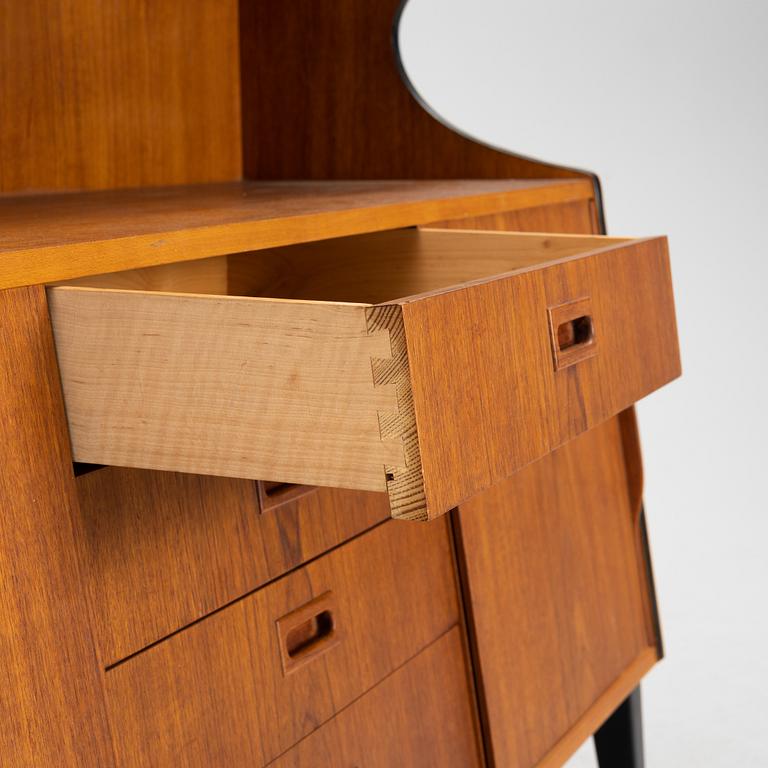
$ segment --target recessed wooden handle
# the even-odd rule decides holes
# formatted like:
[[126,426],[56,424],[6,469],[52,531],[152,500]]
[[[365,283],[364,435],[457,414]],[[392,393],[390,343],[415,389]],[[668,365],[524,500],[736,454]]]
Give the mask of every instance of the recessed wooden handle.
[[325,653],[339,643],[340,636],[337,624],[338,619],[332,593],[327,592],[276,621],[283,670],[286,675],[298,669],[317,657]]
[[559,370],[572,365],[595,355],[597,351],[596,342],[595,325],[590,298],[583,298],[554,307],[548,309],[550,336],[555,370]]
[[591,343],[593,339],[593,323],[591,315],[583,315],[571,320],[561,323],[557,329],[557,336],[559,351],[562,353],[574,347]]

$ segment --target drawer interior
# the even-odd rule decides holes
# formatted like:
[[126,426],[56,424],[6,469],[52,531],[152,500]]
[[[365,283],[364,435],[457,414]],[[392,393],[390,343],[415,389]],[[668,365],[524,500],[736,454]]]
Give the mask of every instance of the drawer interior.
[[467,282],[495,277],[516,270],[523,270],[629,241],[625,238],[584,235],[562,235],[407,228],[403,229],[276,248],[81,278],[61,284],[95,288],[177,292],[350,303],[379,304],[436,291],[459,287]]

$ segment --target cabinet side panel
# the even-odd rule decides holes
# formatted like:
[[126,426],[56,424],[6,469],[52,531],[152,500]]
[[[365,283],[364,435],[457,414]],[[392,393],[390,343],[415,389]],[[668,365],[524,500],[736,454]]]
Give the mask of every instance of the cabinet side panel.
[[0,705],[0,762],[9,766],[112,766],[113,759],[103,699],[102,684],[92,637],[86,594],[80,573],[82,537],[77,524],[77,502],[63,407],[43,288],[23,289],[0,292],[0,467]]

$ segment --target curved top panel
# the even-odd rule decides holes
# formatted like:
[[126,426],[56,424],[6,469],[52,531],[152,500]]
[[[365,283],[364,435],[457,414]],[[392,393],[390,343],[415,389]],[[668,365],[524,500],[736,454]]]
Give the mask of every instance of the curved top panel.
[[241,0],[240,13],[244,173],[250,179],[303,179],[589,178],[597,182],[593,174],[537,161],[480,143],[465,135],[432,113],[404,72],[397,45],[397,33],[405,2],[394,0],[295,0],[289,4],[274,0]]

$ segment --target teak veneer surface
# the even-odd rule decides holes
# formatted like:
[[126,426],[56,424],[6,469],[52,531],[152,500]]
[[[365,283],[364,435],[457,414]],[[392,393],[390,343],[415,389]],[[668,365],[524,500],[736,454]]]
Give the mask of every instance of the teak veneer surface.
[[[638,569],[643,616],[630,617],[631,624],[621,632],[638,632],[642,626],[649,644],[559,737],[541,761],[536,762],[537,768],[559,768],[635,688],[641,679],[661,656],[661,646],[647,544],[642,528],[642,465],[634,408],[621,412],[618,419],[626,471],[626,486],[635,545],[636,562],[627,564],[627,575]],[[512,741],[520,752],[533,745],[543,748],[556,736],[549,717],[541,717],[541,725],[524,732],[514,698],[506,707],[503,703],[505,695],[516,696],[516,688],[501,685],[495,675],[494,658],[505,660],[518,650],[509,624],[494,613],[501,607],[495,599],[489,605],[481,599],[474,601],[470,593],[466,604],[469,618],[476,610],[489,635],[482,639],[484,648],[494,647],[490,664],[485,665],[491,690],[489,700],[482,692],[485,678],[479,677],[480,702],[484,717],[489,761],[494,761],[494,746],[501,753],[497,765],[513,759],[508,752]],[[598,232],[599,224],[593,202],[585,202],[556,205],[439,223],[448,228],[472,229],[483,228],[513,231],[589,233]],[[459,560],[466,576],[468,563],[477,558],[488,559],[482,569],[474,568],[473,595],[496,594],[501,574],[505,585],[508,571],[509,543],[506,536],[501,536],[479,552],[460,549]],[[505,518],[514,519],[516,499],[512,490],[501,495],[497,487],[476,497],[471,504],[493,508],[502,503],[506,506]],[[519,595],[526,605],[519,607],[520,614],[538,616],[541,606],[539,589],[529,589]],[[560,465],[553,461],[542,461],[537,464],[542,486],[548,482],[557,489]],[[526,548],[518,551],[517,569],[527,572],[527,557],[535,562],[542,557],[541,548]],[[463,522],[470,528],[483,523],[476,515],[456,516],[455,527],[460,538]],[[591,472],[586,451],[583,472]],[[588,558],[582,565],[589,572],[594,567]],[[557,616],[567,624],[571,617],[564,613]],[[570,679],[564,676],[559,683],[570,687]],[[549,642],[557,644],[562,637],[558,633]],[[507,600],[502,596],[504,610],[508,609]],[[530,643],[538,649],[539,643],[532,638]],[[488,712],[488,704],[494,704],[494,712]],[[582,451],[577,444],[570,451]],[[557,680],[548,683],[557,688]],[[561,691],[556,700],[565,698]],[[540,631],[537,624],[531,633]],[[479,644],[475,636],[475,652]],[[536,718],[532,712],[530,722]]]
[[101,0],[12,0],[0,4],[0,99],[3,117],[0,123],[0,192],[65,189],[93,189],[160,184],[178,184],[236,179],[242,176],[237,0],[133,0],[129,2],[105,2]]
[[408,79],[399,53],[398,38],[403,0],[380,0],[362,3],[358,0],[293,0],[289,4],[240,0],[240,34],[244,172],[247,177],[263,179],[437,178],[582,178],[593,184],[592,174],[552,165],[482,144],[435,117]]
[[136,0],[130,3],[105,3],[98,0],[63,0],[52,9],[44,0],[30,0],[0,5],[0,72],[0,102],[9,118],[0,125],[0,192],[66,189],[98,189],[242,179],[471,178],[589,177],[585,174],[537,162],[478,144],[435,119],[404,86],[392,30],[401,0],[386,0],[360,8],[358,0],[296,0],[288,4],[250,0]]
[[[222,296],[110,289],[110,277],[86,282],[101,287],[59,286],[48,290],[75,459],[86,462],[389,492],[393,516],[417,519],[437,516],[619,411],[678,375],[679,363],[666,242],[662,239],[630,241],[620,238],[408,229],[232,257],[226,280],[231,291],[269,293],[271,297]],[[550,311],[575,300],[588,302],[594,316],[597,353],[565,370],[554,371]]]
[[[632,666],[636,677],[613,690],[611,706],[601,705],[602,716],[620,703],[657,657],[656,639],[650,631],[644,565],[640,563],[638,501],[628,494],[628,473],[635,471],[626,461],[620,417],[596,427],[459,507],[460,538],[486,716],[495,765],[525,768],[539,764],[565,734],[578,725],[582,739],[602,723],[592,706]],[[568,742],[574,750],[580,741]]]
[[471,704],[472,692],[468,684],[468,675],[463,656],[460,629],[454,628],[385,680],[341,712],[333,719],[303,739],[292,749],[270,764],[270,768],[328,768],[332,766],[360,766],[366,768],[392,768],[393,764],[417,768],[479,768],[484,765],[480,754]]
[[598,234],[599,232],[594,199],[589,199],[543,205],[535,207],[430,223],[427,228],[483,230],[575,234]]
[[273,511],[259,512],[255,482],[197,475],[110,468],[80,476],[77,481],[87,558],[87,572],[94,604],[94,630],[104,665],[112,664],[230,602],[389,517],[386,495],[320,488]]
[[[680,364],[667,247],[662,238],[594,252],[589,258],[573,258],[547,268],[522,271],[510,279],[477,283],[471,290],[447,292],[403,305],[403,321],[409,341],[408,354],[425,482],[434,510],[446,509],[501,480],[680,375]],[[598,349],[596,356],[563,370],[553,371],[551,343],[541,314],[545,309],[588,296],[592,301]],[[447,323],[451,329],[450,344],[444,343]]]
[[[443,292],[458,292],[471,287],[474,281],[493,281],[518,270],[542,268],[560,259],[588,254],[592,251],[631,242],[629,238],[575,235],[553,236],[549,233],[504,233],[481,231],[466,232],[410,228],[232,255],[227,258],[229,294],[299,300],[374,304],[409,303]],[[113,277],[120,279],[120,275],[104,275],[90,283],[77,280],[71,284],[113,287]],[[189,265],[179,265],[176,270],[183,273]]]
[[[391,28],[401,0],[296,0],[290,4],[249,0],[138,0],[128,3],[26,1],[0,5],[0,193],[228,181],[229,185],[0,199],[0,289],[391,228],[445,222],[447,226],[596,232],[600,205],[595,177],[484,147],[434,119],[403,85]],[[359,659],[346,667],[325,656],[300,691],[305,708],[273,718],[277,673],[261,674],[268,654],[254,654],[244,637],[257,635],[279,609],[326,589],[321,567],[288,576],[290,597],[268,605],[266,588],[106,672],[118,759],[126,763],[179,765],[177,747],[201,765],[234,765],[237,752],[248,766],[260,763],[260,728],[273,748],[314,729],[333,712],[341,713],[295,748],[302,763],[324,748],[367,764],[387,733],[414,734],[415,764],[426,764],[425,747],[433,737],[439,765],[469,764],[465,715],[452,719],[435,692],[464,696],[451,669],[429,660],[455,629],[346,709],[337,689],[349,675],[367,685],[404,661],[409,643],[425,640],[424,616],[435,631],[455,615],[454,597],[434,586],[448,584],[442,563],[412,570],[424,549],[413,544],[329,570],[352,589],[365,568],[376,570],[385,629],[396,632],[399,652],[367,669]],[[0,699],[2,761],[11,765],[112,765],[115,758],[105,721],[98,653],[90,636],[88,594],[80,565],[89,566],[69,449],[43,292],[14,290],[0,294],[4,343],[0,352],[0,418],[3,428],[0,547],[5,653]],[[512,498],[493,489],[473,502],[508,529],[479,532],[469,609],[485,612],[490,624],[482,669],[484,679],[498,691],[509,664],[518,665],[527,690],[540,691],[532,677],[543,656],[558,652],[559,628],[541,615],[619,556],[574,559],[567,526],[546,532],[528,515],[517,525]],[[598,611],[594,679],[591,663],[553,684],[550,666],[543,667],[544,706],[521,717],[515,705],[521,686],[509,685],[489,733],[501,765],[504,749],[546,752],[542,766],[558,765],[613,709],[654,661],[656,649],[644,648],[578,717],[581,678],[591,685],[616,658],[616,648],[602,660],[604,629],[613,616]],[[381,186],[266,187],[237,181],[243,176],[264,180],[576,178],[576,182],[511,183],[468,197],[424,187],[408,201]],[[162,525],[182,514],[186,496],[196,484],[245,489],[247,484],[120,470],[105,471],[127,495],[163,500]],[[549,459],[523,470],[542,494],[551,500],[556,461]],[[642,631],[630,606],[619,606],[618,647]],[[522,590],[522,630],[492,601]],[[557,617],[575,627],[582,649],[591,641],[587,610]],[[399,591],[418,616],[400,626],[392,585],[405,572]],[[180,545],[215,560],[206,544],[184,531]],[[510,639],[516,631],[532,650],[532,670]],[[622,592],[636,571],[624,564],[610,595]],[[562,549],[565,566],[536,560],[552,548]],[[513,539],[520,526],[535,528],[533,547]],[[462,731],[432,736],[435,716]],[[617,533],[611,518],[605,531],[595,531],[599,548]],[[378,624],[370,634],[381,658],[387,643]],[[553,744],[552,722],[570,729]],[[581,394],[568,375],[572,403],[581,404]],[[137,525],[153,536],[148,509]],[[217,267],[203,279],[209,287],[223,276]],[[652,585],[645,570],[640,588],[646,601]],[[628,468],[627,487],[637,487],[637,469]],[[391,712],[400,695],[414,706]],[[429,601],[424,603],[421,578],[430,579]],[[355,540],[331,554],[337,564]],[[137,278],[160,284],[169,278],[156,274]],[[247,733],[243,716],[261,724]],[[573,430],[591,418],[573,418]],[[391,765],[389,748],[378,760]],[[370,730],[365,750],[356,746]]]
[[[459,607],[447,519],[425,527],[389,521],[106,672],[106,687],[117,759],[120,766],[178,766],[180,759],[185,766],[260,766],[279,756],[431,644],[457,623]],[[333,609],[333,628],[339,642],[285,675],[276,621],[321,596],[329,596]]]
[[316,240],[428,223],[437,219],[489,214],[505,210],[587,199],[594,193],[588,180],[550,180],[282,182],[240,182],[167,188],[0,198],[0,288],[64,280],[89,275]]
[[83,549],[64,412],[44,291],[41,287],[0,292],[0,484],[0,763],[9,766],[108,766],[114,765],[100,673],[91,629],[87,593],[81,573]]

